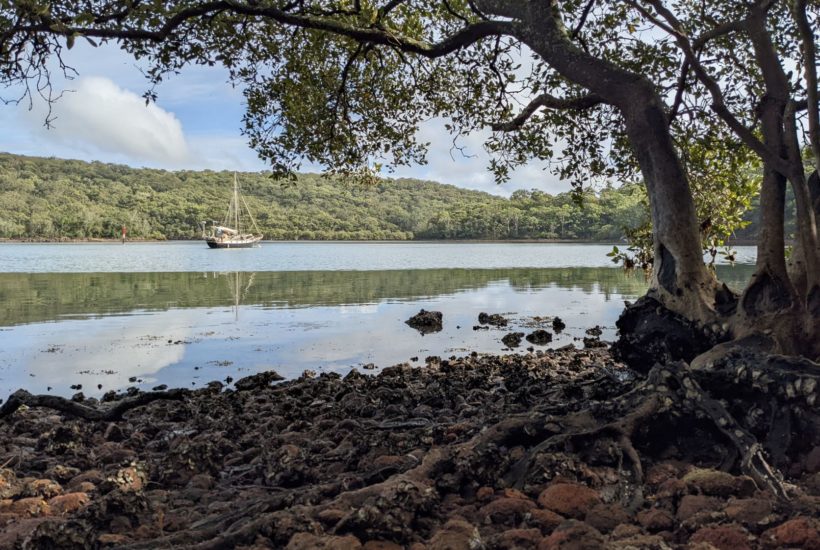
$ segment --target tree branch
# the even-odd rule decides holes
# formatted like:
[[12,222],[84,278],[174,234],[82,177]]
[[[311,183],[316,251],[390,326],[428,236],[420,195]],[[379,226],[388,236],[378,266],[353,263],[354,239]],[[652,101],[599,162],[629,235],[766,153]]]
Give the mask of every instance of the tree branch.
[[815,158],[815,163],[820,167],[820,114],[818,114],[818,81],[816,63],[816,46],[814,38],[814,33],[809,23],[806,11],[807,0],[794,0],[792,4],[792,13],[798,28],[802,43],[804,74],[804,78],[806,83],[808,123],[809,129],[808,136],[812,151]]
[[70,36],[75,35],[108,39],[138,40],[160,42],[168,38],[174,31],[188,20],[219,11],[230,11],[237,14],[271,20],[294,27],[324,31],[366,43],[396,46],[404,51],[432,58],[442,57],[487,37],[509,34],[511,28],[509,22],[497,21],[482,21],[471,24],[435,43],[404,36],[390,29],[373,27],[361,27],[341,21],[319,16],[290,13],[277,8],[240,3],[233,0],[221,0],[182,10],[170,18],[157,30],[67,26],[55,30],[49,22],[19,28],[23,32]]
[[598,105],[605,102],[603,98],[596,94],[591,94],[569,98],[559,98],[545,93],[536,97],[526,106],[522,110],[516,117],[509,121],[496,123],[491,125],[492,130],[498,132],[511,132],[519,129],[534,115],[536,111],[542,107],[565,110],[584,110]]
[[675,39],[698,78],[708,91],[712,99],[712,109],[748,147],[783,174],[787,174],[790,170],[789,163],[766,145],[748,128],[739,121],[726,105],[720,85],[708,72],[701,62],[690,40],[683,30],[683,26],[677,18],[666,8],[661,0],[646,0],[654,8],[663,20],[653,15],[636,0],[626,0],[628,4],[632,6],[650,21],[667,32]]

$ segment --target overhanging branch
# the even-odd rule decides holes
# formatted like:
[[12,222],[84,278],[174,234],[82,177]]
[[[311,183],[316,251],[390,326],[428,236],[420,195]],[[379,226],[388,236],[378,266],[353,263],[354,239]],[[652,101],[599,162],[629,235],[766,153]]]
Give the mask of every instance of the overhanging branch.
[[134,28],[116,28],[57,25],[52,21],[45,20],[39,24],[20,27],[19,32],[59,35],[162,42],[187,21],[221,11],[229,11],[236,14],[270,20],[295,27],[323,31],[367,43],[399,47],[404,51],[432,58],[441,57],[477,42],[487,37],[510,34],[510,23],[502,21],[479,21],[471,24],[437,42],[430,42],[405,36],[392,29],[381,27],[363,27],[335,19],[287,12],[277,8],[242,3],[230,0],[203,3],[203,4],[182,10],[171,17],[156,31]]
[[552,109],[567,110],[584,110],[596,106],[605,102],[603,97],[596,94],[591,94],[569,98],[559,98],[545,93],[536,97],[527,105],[522,110],[516,117],[509,121],[496,123],[491,125],[492,130],[498,132],[510,132],[520,129],[540,108],[544,107]]

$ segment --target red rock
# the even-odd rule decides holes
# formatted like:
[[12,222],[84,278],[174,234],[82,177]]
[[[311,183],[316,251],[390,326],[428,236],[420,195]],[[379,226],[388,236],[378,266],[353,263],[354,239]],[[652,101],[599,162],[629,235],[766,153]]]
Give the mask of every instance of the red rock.
[[771,501],[761,498],[748,498],[746,499],[733,499],[725,506],[724,511],[729,519],[746,526],[755,526],[771,524],[776,518]]
[[687,486],[682,480],[676,479],[668,479],[660,484],[656,492],[656,496],[662,499],[678,497],[685,494],[687,490]]
[[485,501],[490,499],[494,494],[494,489],[490,487],[485,486],[478,489],[476,493],[476,499],[480,501]]
[[675,521],[671,513],[663,509],[657,508],[653,508],[648,510],[644,510],[638,513],[637,518],[638,522],[649,532],[656,532],[670,530],[674,527]]
[[81,472],[78,468],[62,465],[56,465],[46,470],[44,478],[45,477],[56,480],[62,483],[68,482],[69,481]]
[[782,546],[800,548],[803,550],[816,550],[820,549],[820,520],[806,517],[800,517],[787,521],[774,528],[767,530],[761,535],[761,539],[765,544],[777,547]]
[[105,478],[102,472],[98,470],[89,470],[76,476],[69,481],[66,486],[69,490],[74,491],[80,490],[78,486],[82,483],[90,483],[96,486],[102,482]]
[[677,478],[680,474],[681,470],[679,466],[673,463],[667,462],[656,464],[649,468],[645,477],[645,482],[650,485],[657,486],[668,480]]
[[471,524],[461,519],[451,519],[440,529],[434,533],[427,547],[428,550],[472,550],[483,546],[480,534],[477,528]]
[[344,518],[348,514],[344,511],[339,509],[335,509],[331,508],[331,509],[322,510],[317,514],[317,518],[325,525],[334,525]]
[[744,476],[737,477],[722,471],[707,469],[694,468],[681,479],[686,485],[690,492],[713,496],[750,496],[756,491],[756,486],[751,478]]
[[488,521],[498,524],[516,524],[522,520],[529,511],[536,508],[535,502],[527,499],[499,497],[480,508],[478,514],[482,521]]
[[363,545],[363,550],[403,550],[402,546],[392,542],[388,541],[368,541]]
[[63,490],[59,483],[48,479],[37,479],[28,483],[25,488],[25,494],[32,497],[41,497],[48,499],[61,494]]
[[501,550],[515,550],[532,548],[535,549],[544,537],[538,529],[511,529],[503,532],[495,538],[492,547]]
[[534,509],[529,512],[528,517],[526,521],[528,525],[539,528],[543,534],[549,534],[559,525],[565,521],[565,518],[549,510],[538,509]]
[[538,550],[598,550],[604,547],[604,537],[594,528],[584,523],[574,520],[568,520],[553,531],[553,533],[539,544]]
[[522,492],[516,489],[510,488],[505,488],[502,492],[502,497],[530,500],[528,496]]
[[18,500],[12,503],[10,510],[11,512],[26,516],[36,517],[49,515],[50,511],[48,503],[41,497],[31,497]]
[[583,485],[570,483],[553,483],[541,492],[538,498],[538,503],[541,507],[571,518],[583,518],[590,509],[601,502],[597,492]]
[[22,484],[18,479],[16,475],[12,470],[6,469],[0,469],[0,499],[12,498],[18,496],[23,488]]
[[114,476],[108,479],[108,481],[112,482],[121,490],[125,492],[137,492],[142,490],[146,481],[145,476],[142,472],[135,467],[132,466],[118,470]]
[[288,550],[354,550],[358,550],[362,548],[360,541],[355,537],[351,535],[345,536],[321,536],[308,533],[297,533],[292,536],[286,548]]
[[49,505],[53,514],[58,515],[63,515],[72,513],[84,507],[90,502],[90,498],[88,494],[80,492],[76,493],[69,493],[51,498],[48,502]]
[[738,525],[722,525],[711,527],[704,527],[695,532],[689,540],[690,543],[707,543],[720,550],[752,550],[748,532]]
[[[606,546],[607,550],[670,550],[671,548],[664,538],[658,535],[647,535],[638,533],[627,538],[620,539],[611,543]],[[714,550],[714,548],[710,547],[700,550]],[[687,550],[695,550],[690,547],[687,547]]]
[[592,507],[586,514],[585,522],[603,533],[609,533],[618,525],[629,521],[630,517],[629,513],[621,506],[617,504],[599,504]]
[[718,511],[721,507],[721,501],[714,497],[699,495],[687,495],[682,498],[677,511],[677,520],[684,521],[700,513]]
[[610,535],[613,540],[624,539],[632,537],[641,534],[641,529],[637,525],[629,524],[622,524],[615,527]]
[[90,493],[96,490],[96,486],[93,483],[85,481],[86,482],[81,482],[71,487],[72,492],[79,492]]

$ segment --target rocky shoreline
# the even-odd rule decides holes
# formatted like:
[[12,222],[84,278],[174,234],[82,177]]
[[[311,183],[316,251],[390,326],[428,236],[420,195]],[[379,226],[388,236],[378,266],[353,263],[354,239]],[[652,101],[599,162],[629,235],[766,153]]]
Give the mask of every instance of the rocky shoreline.
[[[616,396],[629,396],[639,377],[612,358],[605,346],[498,356],[428,357],[425,366],[396,365],[371,376],[354,371],[345,376],[307,372],[298,379],[280,383],[272,372],[251,376],[226,389],[218,382],[129,410],[119,419],[86,420],[45,407],[22,407],[0,419],[0,548],[199,548],[468,549],[695,548],[699,549],[820,548],[820,446],[794,459],[786,471],[789,501],[757,488],[753,480],[720,466],[731,463],[696,425],[690,435],[673,433],[663,442],[647,434],[633,434],[634,452],[639,454],[640,483],[636,484],[633,455],[604,434],[590,433],[590,441],[563,437],[578,419],[596,415],[596,407]],[[107,410],[137,396],[133,391],[101,403],[89,399],[76,404]]]

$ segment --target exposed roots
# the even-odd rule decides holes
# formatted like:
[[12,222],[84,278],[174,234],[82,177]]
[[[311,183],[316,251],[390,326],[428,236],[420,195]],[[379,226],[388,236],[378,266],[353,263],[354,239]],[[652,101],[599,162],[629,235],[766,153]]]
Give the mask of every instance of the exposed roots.
[[[154,401],[187,398],[184,404],[158,403],[145,413],[152,418],[175,418],[161,432],[178,434],[183,424],[193,435],[180,436],[169,446],[143,422],[141,430],[153,439],[151,451],[162,466],[150,472],[156,482],[186,487],[189,478],[162,477],[195,459],[195,471],[209,471],[224,507],[201,506],[197,518],[138,541],[125,541],[119,547],[135,550],[178,546],[208,550],[252,544],[260,537],[276,547],[285,547],[297,532],[330,537],[352,535],[364,540],[412,541],[431,537],[451,512],[447,504],[455,500],[477,502],[479,490],[534,498],[553,480],[600,476],[597,483],[634,518],[654,497],[649,467],[668,459],[749,476],[757,487],[786,505],[791,495],[778,469],[820,444],[820,418],[814,407],[820,391],[820,372],[814,363],[734,349],[699,360],[696,368],[679,361],[653,367],[644,380],[624,382],[625,370],[609,377],[607,367],[584,370],[584,376],[560,378],[552,368],[511,359],[488,368],[485,359],[456,367],[444,365],[424,371],[398,369],[373,378],[352,375],[344,380],[330,377],[292,381],[273,388],[267,379],[248,391],[199,393],[182,390],[128,396],[106,410],[59,398],[17,392],[0,410],[0,418],[8,417],[21,406],[51,408],[74,417],[93,421],[122,419],[125,412]],[[78,531],[87,534],[105,523],[90,512],[75,519]],[[402,415],[381,413],[410,392],[415,392]],[[228,444],[250,422],[260,423],[238,445]],[[392,461],[376,462],[369,453],[378,445]],[[322,409],[324,417],[305,416],[304,407]],[[212,442],[224,436],[228,450],[218,451]],[[311,432],[325,438],[320,447],[309,440]],[[123,493],[107,493],[115,509]],[[134,413],[116,425],[127,425],[142,413]],[[214,453],[214,469],[205,469],[209,453]],[[801,432],[801,440],[784,436],[783,432]],[[107,500],[93,514],[107,514]],[[339,467],[331,473],[322,471],[327,463]],[[213,432],[213,423],[220,423],[222,435]],[[345,409],[358,401],[363,408]],[[460,379],[458,388],[445,387]]]
[[79,402],[52,395],[33,395],[21,389],[12,394],[0,408],[0,420],[12,414],[22,406],[49,408],[73,417],[94,421],[112,421],[121,420],[125,413],[135,408],[143,406],[158,400],[178,400],[183,399],[191,393],[186,389],[176,389],[165,391],[146,392],[118,400],[115,405],[105,408],[92,407]]

